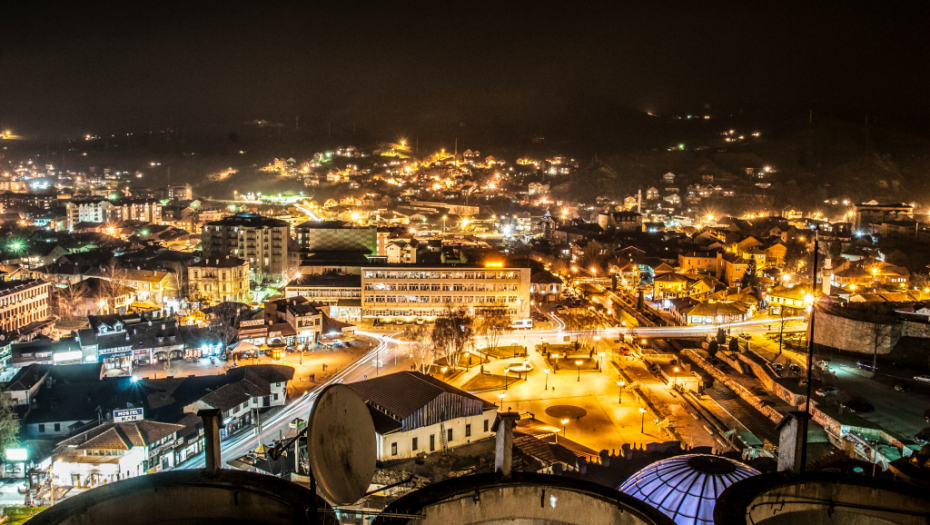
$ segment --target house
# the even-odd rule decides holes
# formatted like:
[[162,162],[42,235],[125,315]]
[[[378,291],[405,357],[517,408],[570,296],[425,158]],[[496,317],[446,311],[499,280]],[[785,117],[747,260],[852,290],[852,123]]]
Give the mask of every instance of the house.
[[716,279],[711,277],[704,277],[694,281],[689,291],[689,296],[701,300],[715,292],[720,286],[724,286],[724,284]]
[[498,407],[477,397],[429,376],[415,372],[400,372],[349,384],[361,397],[367,405],[374,421],[377,438],[377,460],[382,461],[398,460],[446,450],[493,436],[493,424],[497,416]]
[[676,273],[666,273],[655,277],[653,281],[654,287],[653,296],[653,300],[668,299],[681,297],[687,293],[689,280],[686,276]]
[[156,359],[166,359],[183,357],[185,347],[179,331],[178,322],[172,319],[144,320],[138,315],[90,315],[88,319],[90,327],[78,331],[77,339],[86,360],[96,360],[103,363],[107,375],[132,375],[133,368],[150,364]]
[[253,423],[254,412],[263,408],[286,405],[287,385],[293,379],[294,371],[292,367],[281,365],[249,365],[230,370],[226,373],[233,381],[218,388],[183,408],[184,413],[196,414],[202,409],[217,409],[222,411],[223,418],[220,430],[221,440],[245,425]]
[[681,298],[670,299],[668,302],[668,311],[675,319],[679,325],[687,325],[687,312],[700,303],[701,302],[692,297],[679,297]]
[[651,187],[647,189],[646,196],[647,200],[654,200],[659,198],[659,191],[656,187]]
[[680,253],[678,257],[679,269],[679,273],[707,273],[719,277],[722,267],[722,254],[719,252],[689,252],[685,253]]
[[736,254],[728,253],[722,256],[723,264],[723,279],[728,286],[735,287],[742,286],[743,280],[751,262]]
[[388,264],[415,264],[417,261],[417,250],[420,242],[415,239],[398,238],[388,241],[385,248],[387,258]]
[[183,425],[141,420],[124,422],[107,422],[59,443],[54,454],[54,461],[49,468],[49,473],[58,479],[60,483],[77,488],[91,488],[159,471],[174,466],[173,446]]
[[696,305],[686,312],[686,321],[688,325],[716,324],[742,321],[748,319],[748,311],[735,304],[713,302],[706,302]]
[[542,270],[536,270],[531,274],[530,281],[530,291],[531,299],[542,303],[558,301],[561,297],[563,281],[548,271]]
[[770,306],[769,313],[775,315],[780,315],[783,308],[785,311],[785,315],[800,315],[806,307],[813,303],[813,297],[811,294],[811,286],[805,285],[800,285],[794,287],[778,286],[769,291],[768,296],[768,302]]

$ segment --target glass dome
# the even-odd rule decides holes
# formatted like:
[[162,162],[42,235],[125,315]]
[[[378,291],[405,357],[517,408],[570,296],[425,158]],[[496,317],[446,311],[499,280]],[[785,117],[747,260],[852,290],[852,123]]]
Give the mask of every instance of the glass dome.
[[728,487],[738,481],[760,474],[758,471],[738,462],[724,457],[710,455],[683,455],[659,461],[649,465],[635,474],[619,487],[620,491],[644,501],[670,517],[679,525],[712,525],[714,508],[717,497]]

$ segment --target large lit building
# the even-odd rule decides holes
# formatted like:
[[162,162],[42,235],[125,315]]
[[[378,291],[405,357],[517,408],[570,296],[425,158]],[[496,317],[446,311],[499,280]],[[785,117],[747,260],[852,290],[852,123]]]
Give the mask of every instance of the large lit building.
[[49,316],[48,304],[51,284],[37,279],[29,279],[14,281],[0,281],[0,328],[4,332],[10,332],[26,326],[32,323],[45,320]]
[[231,255],[247,260],[252,271],[260,274],[279,275],[287,271],[289,230],[288,222],[248,213],[238,213],[217,221],[210,222],[203,226],[202,248],[204,253]]
[[230,301],[244,303],[248,303],[250,298],[249,279],[249,264],[246,260],[228,255],[222,256],[209,256],[189,266],[188,271],[189,294],[192,300],[197,300],[209,302],[223,302]]
[[506,268],[500,263],[489,263],[483,266],[467,263],[451,265],[419,266],[392,265],[372,267],[363,267],[361,271],[362,317],[395,318],[437,317],[442,315],[450,308],[465,308],[473,315],[480,315],[485,309],[505,307],[514,318],[527,318],[530,312],[530,268]]

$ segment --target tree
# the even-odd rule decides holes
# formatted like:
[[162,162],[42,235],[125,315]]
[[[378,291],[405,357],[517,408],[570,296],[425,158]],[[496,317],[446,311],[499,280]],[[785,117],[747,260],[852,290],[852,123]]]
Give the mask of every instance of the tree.
[[238,330],[242,309],[238,303],[225,302],[204,311],[209,315],[210,322],[209,327],[212,332],[216,333],[221,341],[224,354],[227,352],[227,348],[229,344],[236,340],[238,334]]
[[493,306],[488,308],[483,309],[481,316],[476,318],[475,323],[475,334],[480,337],[484,338],[488,349],[492,349],[497,347],[503,335],[512,331],[513,319],[505,306]]
[[428,341],[409,341],[400,345],[398,352],[403,356],[411,356],[417,369],[424,374],[429,374],[434,363],[437,357],[437,353],[433,344]]
[[745,272],[742,279],[742,283],[743,287],[749,287],[754,286],[758,283],[756,263],[754,258],[750,258],[749,263]]
[[719,344],[715,338],[708,343],[708,352],[712,357],[715,356],[718,351],[719,347]]
[[105,280],[108,284],[102,289],[106,293],[109,299],[114,300],[124,294],[129,281],[129,272],[121,266],[120,262],[113,256],[105,265],[101,267],[101,278]]
[[0,392],[0,456],[6,457],[5,452],[7,448],[13,448],[18,445],[18,437],[20,429],[20,423],[15,411],[15,403],[9,392]]
[[86,288],[70,284],[65,288],[53,288],[55,291],[54,295],[56,303],[58,316],[63,320],[73,319],[76,315],[77,308],[86,296]]
[[474,332],[474,319],[468,315],[466,309],[449,307],[444,314],[436,319],[431,335],[431,340],[437,355],[445,358],[449,366],[456,367],[459,361],[461,354],[473,344]]
[[729,341],[729,351],[733,353],[738,353],[740,350],[738,340],[735,338],[731,338]]
[[877,362],[878,348],[886,344],[890,346],[897,322],[897,318],[891,314],[889,310],[880,303],[870,302],[866,302],[863,311],[862,320],[870,324],[868,330],[870,344],[873,348],[873,374],[877,367]]

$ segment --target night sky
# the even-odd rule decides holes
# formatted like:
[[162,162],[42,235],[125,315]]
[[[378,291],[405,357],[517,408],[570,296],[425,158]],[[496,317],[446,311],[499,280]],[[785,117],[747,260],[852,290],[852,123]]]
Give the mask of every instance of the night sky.
[[610,115],[650,111],[663,115],[702,111],[706,103],[715,111],[800,111],[829,107],[930,117],[926,23],[930,18],[928,3],[740,2],[726,7],[708,2],[661,3],[509,2],[302,2],[290,4],[266,2],[62,2],[6,1],[0,17],[0,125],[36,137],[174,126],[197,128],[263,119],[293,126],[296,115],[305,126],[352,122],[381,131],[438,122],[462,126],[516,128],[564,122],[578,115]]

